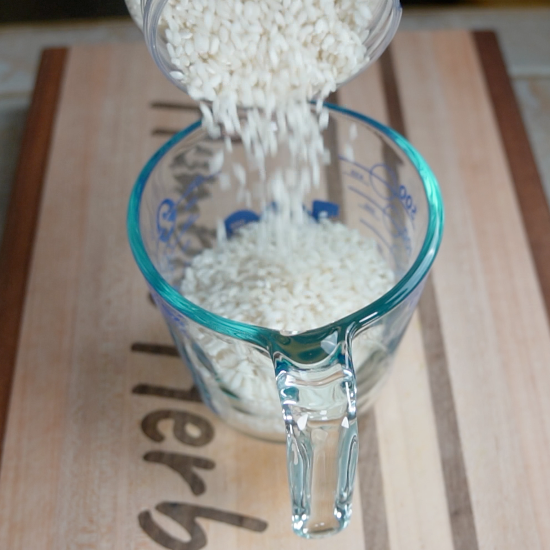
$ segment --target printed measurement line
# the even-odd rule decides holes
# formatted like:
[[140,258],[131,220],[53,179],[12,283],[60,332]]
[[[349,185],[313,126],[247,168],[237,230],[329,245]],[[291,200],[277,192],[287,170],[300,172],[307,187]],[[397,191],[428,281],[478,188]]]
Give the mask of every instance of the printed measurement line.
[[353,172],[343,172],[342,175],[356,180],[362,182],[360,183],[366,184],[363,174],[357,173],[359,172],[355,172],[351,171]]
[[185,212],[193,208],[194,208],[199,201],[199,198],[197,197],[193,197],[190,201],[186,203],[184,207],[183,212]]
[[[397,233],[396,237],[400,238],[405,248],[409,254],[411,250],[410,239],[406,227],[399,227],[395,222],[391,215],[388,215],[388,208],[391,208],[391,205],[385,208],[382,207],[372,199],[355,188],[349,185],[349,189],[356,192],[358,194],[363,198],[364,198],[376,207],[380,209],[385,220],[388,220],[394,228]],[[377,232],[376,234],[382,239],[381,235]],[[376,230],[371,226],[370,226],[373,231]],[[362,208],[366,209],[366,205]],[[361,221],[366,224],[362,219]]]
[[[176,207],[187,198],[190,193],[196,189],[203,183],[208,180],[218,176],[219,172],[218,174],[212,175],[207,178],[201,175],[195,177],[188,187],[176,203]],[[198,196],[194,198],[198,201]]]
[[199,215],[195,214],[190,216],[181,227],[178,233],[175,234],[175,239],[180,248],[183,252],[190,246],[191,242],[189,239],[184,243],[180,240],[189,228],[199,219]]
[[384,208],[371,198],[356,188],[351,186],[348,186],[349,189],[359,195],[363,198],[371,203],[376,207],[383,213],[385,214],[386,213]]

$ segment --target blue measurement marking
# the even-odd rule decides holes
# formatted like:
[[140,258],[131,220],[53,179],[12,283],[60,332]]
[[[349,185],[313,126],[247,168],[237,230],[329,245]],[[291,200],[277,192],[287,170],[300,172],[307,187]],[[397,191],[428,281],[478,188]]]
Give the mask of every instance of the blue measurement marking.
[[352,172],[342,172],[342,175],[345,176],[352,178],[364,183],[364,175],[359,172],[355,170],[350,171]]
[[191,239],[188,239],[185,243],[181,245],[181,251],[184,252],[188,249],[191,244]]
[[187,196],[203,183],[205,181],[206,181],[211,178],[205,178],[203,175],[199,174],[191,183],[185,191],[177,202],[177,204],[179,204],[184,200],[185,200]]
[[170,199],[164,199],[159,206],[157,210],[157,229],[158,239],[162,242],[167,242],[173,234],[176,216],[176,211],[174,207],[174,202]]
[[[400,237],[402,240],[407,250],[410,251],[410,239],[407,228],[397,223],[389,211],[394,208],[390,203],[385,208],[356,188],[348,185],[348,188],[369,202],[381,211],[384,220],[387,226],[388,221],[395,231],[395,236]],[[372,213],[375,218],[376,216],[373,211],[372,207],[365,207],[368,205],[363,205],[362,208]],[[392,228],[388,228],[389,231]]]
[[351,186],[348,186],[349,189],[357,194],[363,198],[367,201],[371,203],[384,214],[386,214],[386,209],[380,205],[375,201],[371,198],[356,188]]
[[[169,198],[164,199],[157,208],[157,255],[162,242],[166,250],[170,255],[175,249],[179,245],[183,252],[190,245],[182,246],[181,238],[186,231],[199,219],[199,214],[191,215],[179,231],[179,235],[176,230],[177,216],[180,205],[185,202],[192,192],[205,182],[213,179],[216,175],[205,176],[198,174],[176,201]],[[184,208],[180,211],[185,212],[193,208],[200,201],[199,197],[195,196],[185,203]]]
[[[415,226],[415,218],[417,211],[417,207],[412,196],[408,192],[407,188],[404,184],[399,184],[397,176],[394,170],[390,167],[382,163],[378,163],[369,168],[355,161],[351,161],[342,155],[338,155],[340,160],[357,168],[368,174],[368,182],[363,173],[354,169],[343,173],[343,175],[359,181],[365,185],[369,185],[379,197],[386,201],[390,202],[395,198],[402,204],[404,211],[411,222],[413,229]],[[390,181],[387,181],[382,175],[377,172],[382,169],[390,176]],[[387,189],[387,193],[382,193],[378,188],[378,183],[382,184]]]
[[369,213],[374,219],[378,219],[378,213],[375,209],[374,207],[367,203],[365,203],[361,205],[361,208]]
[[183,236],[183,235],[187,230],[190,227],[198,220],[199,216],[198,214],[193,214],[195,215],[190,215],[189,217],[183,225],[179,233],[179,237]]
[[312,210],[311,214],[318,222],[323,213],[329,218],[337,218],[339,214],[339,205],[335,203],[328,201],[314,200],[312,204]]
[[[383,163],[376,163],[370,168],[355,161],[350,160],[342,155],[339,155],[339,159],[360,169],[379,180],[397,197],[397,193],[398,187],[396,174],[392,168]],[[379,168],[385,169],[391,178],[391,182],[387,181],[375,172]],[[364,181],[364,177],[360,172],[352,171],[350,176]]]

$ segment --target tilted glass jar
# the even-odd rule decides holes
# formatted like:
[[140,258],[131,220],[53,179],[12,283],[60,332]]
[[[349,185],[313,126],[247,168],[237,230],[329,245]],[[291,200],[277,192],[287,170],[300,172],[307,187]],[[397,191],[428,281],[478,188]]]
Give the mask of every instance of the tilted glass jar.
[[[187,86],[181,80],[174,78],[173,74],[181,70],[171,61],[167,46],[166,31],[166,25],[163,21],[163,13],[169,0],[125,0],[129,11],[137,25],[142,29],[147,46],[155,62],[162,72],[173,84],[187,93]],[[338,83],[339,87],[356,76],[377,60],[390,43],[397,30],[401,16],[402,10],[399,0],[378,0],[368,27],[368,35],[364,43],[367,50],[367,55],[363,63],[358,66],[352,76]]]

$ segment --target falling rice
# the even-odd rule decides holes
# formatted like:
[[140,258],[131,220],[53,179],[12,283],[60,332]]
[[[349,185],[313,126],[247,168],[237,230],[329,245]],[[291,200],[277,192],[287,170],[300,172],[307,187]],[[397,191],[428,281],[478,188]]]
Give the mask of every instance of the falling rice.
[[[320,184],[320,165],[330,163],[330,153],[324,146],[322,134],[329,124],[329,114],[322,101],[369,62],[369,53],[364,46],[379,0],[167,0],[160,23],[173,69],[171,74],[200,104],[203,126],[214,140],[224,136],[226,154],[232,154],[232,137],[239,136],[246,153],[247,169],[238,163],[219,175],[220,188],[239,197],[249,207],[252,195],[245,189],[250,172],[258,182],[253,191],[263,210],[274,201],[278,205],[275,213],[239,230],[233,237],[227,240],[222,220],[217,223],[218,245],[195,256],[181,284],[181,293],[189,300],[214,313],[233,320],[283,331],[300,332],[329,324],[374,301],[390,289],[395,278],[374,243],[341,223],[325,220],[317,222],[303,212],[304,197]],[[222,339],[197,325],[191,335],[218,370],[224,388],[249,404],[251,413],[258,408],[265,412],[280,410],[271,359],[250,346]],[[375,334],[354,352],[356,365],[361,365],[377,346]],[[285,165],[268,174],[266,160],[277,157],[283,142],[290,153]],[[211,161],[211,174],[225,165],[223,148]],[[349,142],[357,138],[357,127],[350,128]],[[348,157],[354,159],[351,143],[344,148]],[[132,14],[139,13],[135,0],[126,0],[132,4]],[[244,117],[239,112],[239,107],[248,108]]]

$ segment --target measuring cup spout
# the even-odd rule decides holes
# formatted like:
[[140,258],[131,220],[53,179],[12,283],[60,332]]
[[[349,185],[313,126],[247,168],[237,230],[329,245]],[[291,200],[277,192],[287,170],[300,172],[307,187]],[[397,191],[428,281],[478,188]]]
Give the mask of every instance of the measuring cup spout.
[[306,347],[291,337],[273,351],[272,356],[276,372],[276,379],[285,422],[287,439],[287,465],[291,497],[293,529],[298,535],[308,538],[316,538],[336,533],[346,526],[351,516],[352,498],[358,453],[356,409],[356,381],[350,353],[350,338],[348,332],[335,331],[315,345]]

